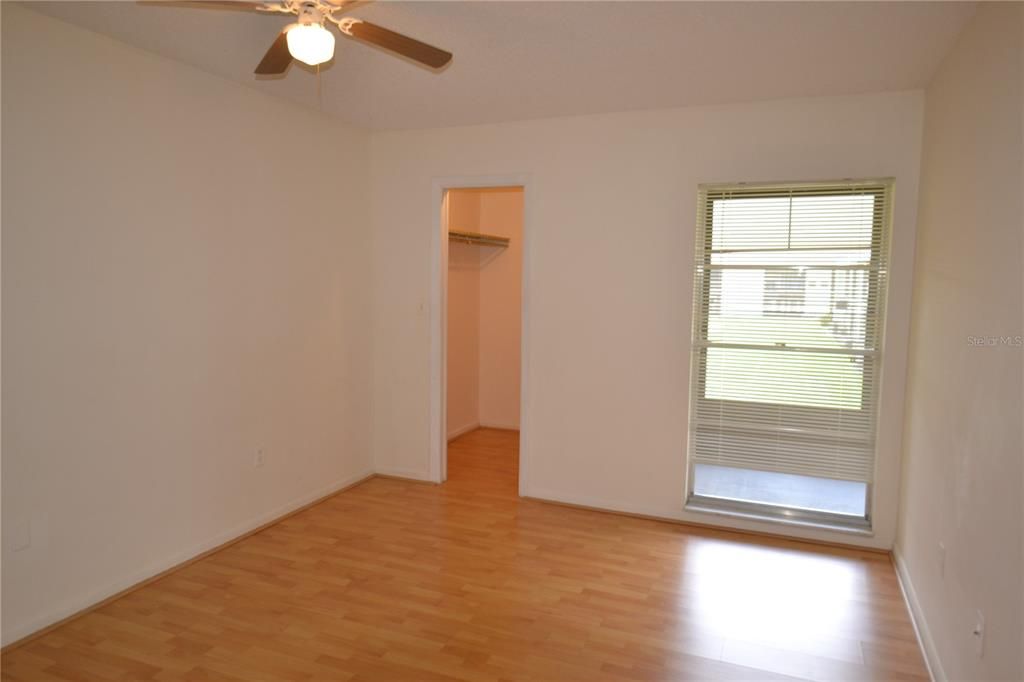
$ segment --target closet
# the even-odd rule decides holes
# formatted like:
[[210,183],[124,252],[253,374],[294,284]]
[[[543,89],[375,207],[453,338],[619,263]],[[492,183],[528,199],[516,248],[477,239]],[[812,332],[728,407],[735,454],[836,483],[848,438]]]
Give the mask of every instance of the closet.
[[519,430],[523,190],[519,187],[449,189],[446,199],[448,249],[446,359],[447,369],[447,435],[449,441],[480,427]]

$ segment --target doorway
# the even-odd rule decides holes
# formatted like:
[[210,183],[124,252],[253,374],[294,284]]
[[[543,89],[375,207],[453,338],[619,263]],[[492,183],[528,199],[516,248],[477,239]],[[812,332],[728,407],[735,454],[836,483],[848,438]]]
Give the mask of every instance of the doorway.
[[[522,396],[522,299],[525,192],[523,186],[447,187],[442,204],[442,223],[444,259],[443,314],[444,333],[442,480],[487,468],[518,488],[518,452]],[[449,447],[456,456],[449,458]]]

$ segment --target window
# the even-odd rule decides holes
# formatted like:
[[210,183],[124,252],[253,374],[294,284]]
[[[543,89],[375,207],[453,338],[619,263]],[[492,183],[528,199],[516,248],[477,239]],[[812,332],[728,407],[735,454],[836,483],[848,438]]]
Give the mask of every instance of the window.
[[696,264],[690,428],[690,506],[859,527],[868,526],[875,445],[876,417],[892,183],[873,181],[824,184],[709,186],[700,188]]

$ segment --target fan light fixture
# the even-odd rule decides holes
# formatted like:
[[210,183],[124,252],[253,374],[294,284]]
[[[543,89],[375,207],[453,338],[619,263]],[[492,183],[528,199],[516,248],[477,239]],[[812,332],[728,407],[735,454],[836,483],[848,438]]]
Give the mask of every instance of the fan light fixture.
[[288,50],[292,57],[299,61],[311,66],[315,66],[333,59],[335,44],[334,35],[319,23],[311,23],[309,24],[298,24],[291,27],[286,34]]
[[451,53],[361,19],[343,15],[371,0],[138,0],[142,5],[171,5],[201,8],[224,8],[257,12],[268,16],[295,15],[294,23],[284,25],[253,72],[260,76],[284,76],[294,59],[315,67],[333,59],[335,47],[335,29],[347,38],[381,48],[436,71],[446,66],[453,59]]

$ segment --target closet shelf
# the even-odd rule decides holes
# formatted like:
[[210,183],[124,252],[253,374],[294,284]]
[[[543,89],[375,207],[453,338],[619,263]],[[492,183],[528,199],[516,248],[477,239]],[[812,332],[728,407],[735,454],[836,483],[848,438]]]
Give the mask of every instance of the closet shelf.
[[485,246],[492,246],[502,248],[507,248],[510,242],[510,238],[478,233],[449,230],[448,235],[450,241]]

